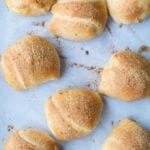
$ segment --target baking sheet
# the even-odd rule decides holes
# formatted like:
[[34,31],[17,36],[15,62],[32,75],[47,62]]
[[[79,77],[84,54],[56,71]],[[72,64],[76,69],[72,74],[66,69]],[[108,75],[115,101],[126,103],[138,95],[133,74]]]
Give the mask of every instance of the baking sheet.
[[[90,88],[97,91],[97,86],[100,81],[97,69],[101,69],[111,56],[113,52],[129,48],[136,52],[142,45],[150,46],[150,18],[141,24],[134,24],[129,26],[125,26],[120,27],[109,18],[109,21],[107,27],[102,35],[93,40],[86,42],[77,42],[65,40],[60,38],[56,38],[50,35],[47,30],[47,26],[51,19],[51,14],[38,17],[23,17],[9,11],[2,0],[0,0],[0,7],[1,12],[0,17],[0,55],[12,43],[29,33],[34,33],[45,37],[53,43],[57,49],[61,57],[62,73],[60,80],[46,83],[27,91],[17,92],[10,88],[4,80],[2,75],[2,71],[0,71],[0,148],[1,150],[4,142],[12,132],[19,129],[31,127],[44,130],[51,134],[50,130],[48,129],[43,110],[44,104],[48,97],[58,90],[69,87],[83,87]],[[105,105],[102,117],[101,122],[93,133],[89,136],[68,142],[60,142],[64,150],[97,150],[101,149],[101,146],[107,136],[112,129],[119,121],[128,116],[142,124],[146,128],[150,129],[150,99],[128,103],[119,101],[109,97],[104,97],[104,103]],[[150,58],[150,53],[147,52],[142,54],[147,57]],[[45,22],[45,26],[38,25],[43,21]]]

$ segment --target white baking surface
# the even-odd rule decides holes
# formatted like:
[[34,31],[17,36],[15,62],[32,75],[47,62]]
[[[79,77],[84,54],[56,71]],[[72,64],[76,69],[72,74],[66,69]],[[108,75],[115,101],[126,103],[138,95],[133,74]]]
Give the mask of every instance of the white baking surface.
[[[92,85],[92,89],[96,90],[95,82],[99,82],[97,74],[82,67],[71,67],[68,64],[76,63],[88,66],[96,66],[99,68],[103,67],[112,54],[113,50],[122,50],[128,47],[134,51],[138,50],[140,46],[145,45],[150,46],[150,18],[141,24],[136,24],[129,26],[125,25],[121,28],[110,19],[108,25],[111,31],[111,34],[106,27],[103,34],[95,39],[87,42],[75,42],[62,39],[61,38],[57,39],[49,34],[47,30],[47,26],[51,19],[51,14],[38,17],[22,17],[8,10],[3,1],[1,0],[0,3],[0,55],[11,44],[22,37],[31,32],[45,37],[53,43],[58,50],[59,54],[63,56],[62,61],[62,73],[61,78],[57,81],[49,82],[29,90],[21,92],[17,92],[10,88],[3,78],[2,71],[0,71],[0,148],[1,150],[4,142],[12,132],[19,129],[31,127],[44,130],[51,134],[50,130],[48,129],[44,114],[44,104],[48,97],[58,90],[69,87],[86,87],[90,82]],[[146,128],[150,129],[150,99],[146,99],[141,101],[137,101],[128,103],[119,101],[109,97],[104,97],[104,103],[105,105],[102,117],[101,122],[93,133],[89,136],[68,142],[60,142],[64,150],[100,150],[103,142],[113,128],[119,121],[128,116],[142,124]],[[33,22],[45,21],[46,23],[45,27],[35,26],[34,27]],[[8,133],[8,126],[12,124],[15,128]],[[84,54],[86,50],[89,51],[89,55]],[[150,53],[146,52],[145,54],[147,58]],[[112,120],[114,123],[112,126]]]

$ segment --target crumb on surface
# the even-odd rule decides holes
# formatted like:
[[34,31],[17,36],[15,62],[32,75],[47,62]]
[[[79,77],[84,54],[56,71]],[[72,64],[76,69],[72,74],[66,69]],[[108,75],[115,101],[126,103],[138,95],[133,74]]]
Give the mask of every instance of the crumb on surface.
[[98,78],[94,80],[92,81],[91,81],[84,86],[88,88],[88,89],[92,89],[96,91],[98,89],[99,83],[99,78]]
[[90,88],[91,86],[91,84],[89,82],[86,86]]
[[89,66],[82,64],[74,63],[69,64],[67,65],[72,68],[76,67],[79,68],[83,68],[89,71],[92,71],[98,74],[104,69],[102,68],[100,68],[96,66]]
[[82,51],[85,49],[82,47],[79,49]]
[[133,51],[127,46],[125,49],[125,51]]
[[27,35],[31,35],[35,34],[34,31],[31,31],[27,32]]
[[85,48],[81,47],[80,50],[85,52],[86,55],[89,55],[89,51],[84,49]]
[[59,56],[61,59],[65,59],[67,58],[63,55],[59,55]]
[[83,64],[75,63],[70,63],[72,64],[67,64],[68,67],[75,68],[80,68],[84,69],[93,73],[93,72],[97,75],[96,79],[93,80],[85,84],[86,87],[91,89],[91,88],[95,90],[97,90],[98,89],[100,77],[99,76],[101,72],[103,69],[103,68],[95,66],[88,66]]
[[7,127],[7,131],[10,132],[14,129],[14,126],[12,125],[8,125]]
[[117,53],[118,51],[117,50],[113,50],[112,53],[113,54]]
[[87,55],[89,55],[89,51],[86,50],[85,53]]
[[122,28],[123,26],[123,24],[119,24],[119,28]]
[[108,52],[109,51],[113,54],[117,52],[118,52],[116,47],[114,43],[112,43],[108,46],[107,50],[108,48]]
[[142,45],[138,50],[139,55],[140,54],[144,52],[150,51],[150,47],[145,45]]
[[32,22],[33,27],[34,26],[38,26],[43,27],[45,26],[45,21],[40,21],[42,22]]
[[59,40],[59,36],[55,36],[56,41],[59,47],[61,46],[61,41]]
[[111,121],[111,125],[114,125],[114,121]]
[[106,29],[107,29],[109,34],[112,35],[112,33],[111,28],[107,25],[106,24]]

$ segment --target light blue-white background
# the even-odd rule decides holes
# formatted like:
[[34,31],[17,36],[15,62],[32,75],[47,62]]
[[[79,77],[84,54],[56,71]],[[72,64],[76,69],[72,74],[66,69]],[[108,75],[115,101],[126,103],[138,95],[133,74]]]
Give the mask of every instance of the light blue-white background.
[[[75,42],[53,37],[48,33],[47,28],[52,16],[50,13],[48,15],[37,17],[23,17],[15,14],[8,10],[3,1],[1,0],[0,3],[0,55],[2,55],[3,51],[11,44],[22,37],[31,32],[38,34],[46,38],[53,43],[58,50],[59,54],[65,57],[65,59],[61,59],[62,63],[62,74],[60,80],[46,83],[27,91],[17,92],[10,88],[3,78],[2,72],[0,69],[0,148],[1,150],[4,142],[12,132],[19,129],[31,127],[44,130],[51,134],[51,133],[47,126],[44,115],[44,104],[48,97],[58,90],[69,87],[86,87],[91,82],[91,89],[97,90],[97,85],[100,81],[100,77],[94,72],[88,70],[83,67],[75,67],[71,68],[69,64],[76,63],[88,66],[96,66],[99,68],[103,67],[110,57],[114,50],[122,50],[129,48],[136,52],[142,45],[150,46],[150,19],[148,19],[144,22],[140,24],[135,24],[128,26],[124,25],[121,29],[110,17],[107,27],[102,35],[93,40],[86,42]],[[150,130],[150,99],[141,100],[129,103],[119,101],[109,97],[104,97],[104,103],[105,105],[101,121],[96,130],[90,135],[86,137],[68,142],[61,142],[64,150],[100,150],[102,144],[114,126],[121,120],[127,116],[137,121]],[[45,27],[35,26],[34,27],[33,22],[45,21],[46,23]],[[10,132],[8,132],[8,125],[13,125],[14,129]],[[150,58],[150,53],[147,52],[143,54]],[[89,55],[84,54],[86,50],[89,51]],[[111,34],[108,29],[109,27],[111,31]],[[112,121],[115,123],[112,125]]]

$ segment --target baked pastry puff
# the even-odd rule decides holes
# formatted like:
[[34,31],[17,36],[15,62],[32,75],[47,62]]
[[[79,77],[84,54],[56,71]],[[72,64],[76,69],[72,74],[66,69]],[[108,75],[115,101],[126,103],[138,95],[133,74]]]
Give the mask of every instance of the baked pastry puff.
[[65,89],[56,93],[48,99],[48,100],[45,107],[45,113],[48,124],[49,127],[57,139],[61,140],[66,141],[81,137],[90,134],[96,127],[99,122],[100,116],[102,112],[103,107],[103,103],[101,97],[95,92],[90,90],[84,89]]
[[101,82],[99,87],[100,93],[104,94],[105,95],[120,99],[125,101],[129,101],[150,97],[150,62],[139,54],[129,51],[122,51],[124,52],[119,52],[114,54],[110,60],[101,73]]
[[60,147],[48,134],[41,131],[40,131],[33,129],[23,129],[25,130],[20,130],[16,132],[13,133],[9,138],[4,145],[4,150],[59,150],[60,148]]
[[111,15],[115,21],[119,24],[124,24],[137,23],[141,22],[145,19],[150,16],[150,0],[107,0],[108,5],[108,9],[109,9]]
[[17,90],[22,90],[27,89],[47,81],[51,80],[55,80],[59,78],[60,74],[60,62],[59,57],[55,48],[45,39],[39,36],[35,35],[28,35],[26,36],[9,47],[7,49],[2,56],[2,58],[1,62],[4,74],[4,76],[6,80],[9,84],[10,85]]
[[102,150],[150,150],[150,132],[145,129],[137,123],[127,118],[122,121],[121,122],[112,132],[106,140],[103,145]]
[[54,15],[51,23],[49,26],[49,31],[54,35],[62,37],[66,39],[73,40],[82,41],[91,39],[102,33],[105,27],[107,20],[107,16],[108,16],[107,12],[106,1],[104,0],[58,0],[56,4],[52,6],[52,12]]
[[47,14],[50,10],[51,7],[54,2],[54,0],[5,0],[6,4],[10,10],[11,10],[15,12],[24,16],[33,16]]

